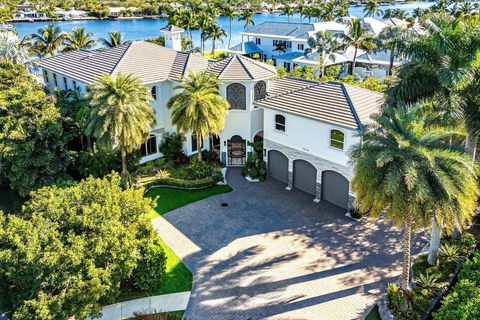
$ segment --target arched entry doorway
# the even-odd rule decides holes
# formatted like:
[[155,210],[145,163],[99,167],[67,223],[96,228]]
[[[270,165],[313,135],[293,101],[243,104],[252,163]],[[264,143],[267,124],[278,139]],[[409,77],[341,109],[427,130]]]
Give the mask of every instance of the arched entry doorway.
[[246,155],[246,141],[239,136],[235,135],[229,140],[228,141],[228,165],[231,166],[241,166],[244,164]]
[[349,181],[342,175],[334,171],[327,170],[322,172],[322,181],[321,185],[322,193],[322,199],[342,208],[348,209],[349,185]]
[[308,193],[312,195],[316,195],[316,189],[317,171],[315,167],[307,161],[303,160],[295,160],[293,163],[293,187]]

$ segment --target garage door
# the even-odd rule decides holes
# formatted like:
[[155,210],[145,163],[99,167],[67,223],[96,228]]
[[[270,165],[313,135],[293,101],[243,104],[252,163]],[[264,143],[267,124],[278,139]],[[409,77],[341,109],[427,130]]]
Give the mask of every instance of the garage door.
[[349,186],[349,182],[345,177],[338,173],[333,171],[324,171],[322,174],[322,199],[340,207],[347,209],[348,207]]
[[293,187],[313,195],[316,195],[316,183],[317,171],[313,165],[306,161],[302,160],[295,160],[293,163]]
[[288,183],[288,160],[286,156],[279,151],[271,150],[268,154],[268,168],[269,176],[285,183]]

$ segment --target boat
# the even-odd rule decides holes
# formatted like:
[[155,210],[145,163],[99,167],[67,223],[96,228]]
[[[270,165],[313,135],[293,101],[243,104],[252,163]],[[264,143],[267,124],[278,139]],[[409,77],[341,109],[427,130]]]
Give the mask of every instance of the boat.
[[5,23],[1,23],[0,26],[0,30],[11,31],[15,31],[15,27],[13,25]]

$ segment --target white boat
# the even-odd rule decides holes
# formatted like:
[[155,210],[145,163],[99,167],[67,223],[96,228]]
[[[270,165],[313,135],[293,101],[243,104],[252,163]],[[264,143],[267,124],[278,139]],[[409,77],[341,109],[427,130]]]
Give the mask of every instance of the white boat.
[[11,31],[15,31],[15,27],[13,25],[5,23],[1,23],[0,26],[0,30]]

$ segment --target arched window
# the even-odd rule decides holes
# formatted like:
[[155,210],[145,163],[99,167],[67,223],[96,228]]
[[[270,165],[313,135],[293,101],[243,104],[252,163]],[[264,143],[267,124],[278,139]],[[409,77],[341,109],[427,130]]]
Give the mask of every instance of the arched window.
[[285,132],[286,126],[285,118],[283,115],[277,114],[275,116],[275,129],[282,132]]
[[330,131],[330,146],[335,148],[338,149],[343,150],[344,148],[344,133],[339,130],[335,130],[335,129]]
[[157,100],[157,87],[155,86],[154,85],[151,89],[151,95],[154,100]]
[[233,83],[227,86],[227,101],[228,101],[230,105],[230,109],[242,110],[246,110],[246,87],[239,83]]
[[266,98],[266,83],[263,81],[259,81],[255,84],[254,89],[254,101],[260,100]]
[[143,157],[148,156],[154,154],[158,152],[157,141],[156,136],[154,135],[150,135],[149,139],[141,146],[141,156]]

